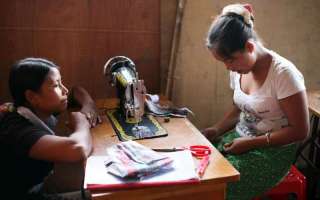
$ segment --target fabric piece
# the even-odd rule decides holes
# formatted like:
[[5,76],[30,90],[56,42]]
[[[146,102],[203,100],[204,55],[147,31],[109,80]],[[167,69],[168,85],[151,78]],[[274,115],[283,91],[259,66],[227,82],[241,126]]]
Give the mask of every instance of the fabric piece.
[[162,170],[170,169],[171,165],[173,161],[170,157],[164,155],[156,152],[136,142],[132,141],[126,141],[128,142],[123,142],[115,145],[107,149],[107,152],[110,158],[110,162],[106,162],[108,172],[119,177],[124,178],[138,178],[149,175]]
[[179,108],[174,107],[170,106],[163,106],[159,104],[159,96],[157,95],[146,94],[145,104],[147,109],[145,110],[150,114],[155,116],[164,117],[187,117],[187,116],[189,113],[193,115],[195,114],[189,109],[185,107]]
[[[270,189],[280,182],[287,174],[290,169],[291,165],[294,161],[296,149],[296,144],[291,144],[286,146],[278,147],[260,148],[238,155],[233,155],[229,154],[225,155],[226,159],[240,172],[240,181],[236,182],[229,183],[227,187],[227,200],[249,200],[264,193],[266,191]],[[235,131],[231,131],[224,136],[220,142],[213,144],[220,152],[223,152],[223,145],[232,142],[235,138],[242,137]]]
[[272,132],[280,129],[288,125],[288,121],[279,104],[279,100],[305,90],[304,80],[302,75],[294,65],[289,61],[272,51],[269,51],[273,58],[268,74],[264,83],[257,91],[249,95],[243,92],[241,88],[240,81],[241,75],[236,72],[230,72],[230,85],[234,92],[233,99],[236,106],[241,110],[240,119],[236,127],[236,131],[243,136],[254,136],[263,134],[267,132]]

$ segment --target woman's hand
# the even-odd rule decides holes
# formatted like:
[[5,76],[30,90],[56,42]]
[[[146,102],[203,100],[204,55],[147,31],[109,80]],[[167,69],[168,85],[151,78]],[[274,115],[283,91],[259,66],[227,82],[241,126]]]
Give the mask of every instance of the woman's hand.
[[224,151],[225,153],[234,154],[241,154],[246,152],[250,150],[254,147],[252,143],[252,138],[250,137],[240,137],[235,139],[230,143],[225,144],[224,147]]
[[201,133],[211,142],[216,142],[217,139],[220,135],[217,128],[213,127],[208,127],[210,128],[207,128],[203,130],[201,130]]
[[5,103],[4,103],[0,105],[0,113],[2,113],[11,112],[12,110],[13,109],[14,109],[13,103],[9,102]]
[[81,109],[81,113],[83,113],[85,115],[91,126],[91,127],[95,127],[97,124],[102,122],[101,117],[99,115],[97,107],[96,108],[95,104],[88,104],[84,105]]
[[84,128],[89,129],[91,125],[90,124],[86,117],[83,113],[79,112],[71,112],[70,115],[70,123],[68,123],[69,128],[74,131],[80,130],[80,129]]
[[8,103],[1,104],[0,107],[0,119],[5,113],[9,112],[12,112],[14,110],[14,106],[13,103],[7,102]]
[[74,86],[76,87],[73,87],[70,93],[69,98],[71,105],[74,104],[75,104],[81,107],[81,108],[80,112],[84,114],[88,120],[91,126],[91,127],[95,127],[97,124],[102,122],[102,121],[99,115],[98,110],[93,100],[88,92],[83,88],[79,86]]

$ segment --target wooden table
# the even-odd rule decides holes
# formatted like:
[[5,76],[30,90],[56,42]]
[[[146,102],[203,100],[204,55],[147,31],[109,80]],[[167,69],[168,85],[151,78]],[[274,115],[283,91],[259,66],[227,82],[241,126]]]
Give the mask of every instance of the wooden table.
[[[177,185],[172,186],[150,187],[135,189],[107,192],[101,192],[92,194],[94,200],[111,199],[117,200],[126,199],[134,200],[136,199],[143,200],[160,199],[158,200],[173,199],[193,200],[196,199],[225,199],[225,194],[228,181],[229,182],[239,180],[240,176],[239,172],[232,166],[190,122],[190,121],[184,118],[171,118],[169,123],[165,123],[162,118],[157,118],[160,123],[168,132],[168,136],[151,139],[139,140],[137,141],[140,143],[151,148],[168,148],[191,145],[197,144],[208,145],[214,150],[210,157],[210,163],[200,183],[199,184]],[[106,155],[106,148],[120,141],[113,130],[109,121],[105,115],[103,115],[103,123],[92,129],[93,139],[93,155]],[[98,100],[97,105],[102,111],[117,106],[115,99],[108,100]]]

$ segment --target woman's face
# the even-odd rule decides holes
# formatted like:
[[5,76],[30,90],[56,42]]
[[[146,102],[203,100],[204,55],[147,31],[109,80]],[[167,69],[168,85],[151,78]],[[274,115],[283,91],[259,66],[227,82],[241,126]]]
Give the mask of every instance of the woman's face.
[[241,74],[246,74],[250,72],[253,68],[256,61],[256,58],[254,53],[248,49],[247,48],[243,51],[238,51],[232,54],[230,58],[225,58],[219,55],[215,50],[211,50],[211,52],[215,58],[217,60],[223,62],[227,69],[233,71],[237,72]]
[[68,91],[66,87],[62,84],[61,76],[59,70],[55,68],[51,68],[47,75],[47,76],[41,87],[39,91],[35,93],[35,96],[36,102],[33,106],[38,112],[42,112],[42,113],[50,115],[54,113],[59,113],[65,110],[67,107],[68,100],[67,99],[68,95]]

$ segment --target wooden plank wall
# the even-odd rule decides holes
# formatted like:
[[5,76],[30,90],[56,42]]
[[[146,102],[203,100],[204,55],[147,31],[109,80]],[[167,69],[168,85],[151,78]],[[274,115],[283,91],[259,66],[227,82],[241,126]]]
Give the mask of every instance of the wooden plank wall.
[[82,85],[91,93],[94,98],[102,98],[115,95],[115,89],[109,86],[102,73],[105,62],[112,56],[123,55],[130,57],[135,63],[139,72],[140,78],[144,79],[148,92],[155,93],[160,92],[160,0],[44,0],[11,0],[11,1],[0,1],[0,103],[10,100],[7,82],[10,65],[15,61],[27,57],[43,57],[53,61],[60,66],[64,83],[69,87],[73,85]]
[[166,86],[168,79],[167,80],[168,74],[168,70],[170,63],[170,59],[172,48],[173,37],[176,21],[176,12],[178,4],[178,0],[161,0],[160,11],[160,20],[161,26],[160,24],[161,30],[160,29],[161,34],[160,41],[161,39],[160,63],[160,67],[161,71],[160,76],[161,82],[160,80],[161,86],[160,85],[161,90],[161,94],[165,94]]

